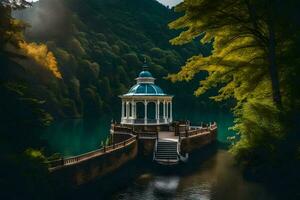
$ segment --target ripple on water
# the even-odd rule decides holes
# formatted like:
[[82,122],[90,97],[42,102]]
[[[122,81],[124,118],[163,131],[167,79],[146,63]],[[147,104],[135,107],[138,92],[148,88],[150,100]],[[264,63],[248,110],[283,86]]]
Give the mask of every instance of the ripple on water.
[[151,185],[152,187],[153,185],[153,191],[158,194],[175,194],[177,190],[179,183],[180,178],[176,176],[158,176],[157,178],[156,176]]
[[205,200],[210,200],[211,198],[211,187],[209,184],[203,183],[203,184],[190,187],[185,189],[180,193],[176,196],[176,199],[181,200],[200,200],[198,199]]

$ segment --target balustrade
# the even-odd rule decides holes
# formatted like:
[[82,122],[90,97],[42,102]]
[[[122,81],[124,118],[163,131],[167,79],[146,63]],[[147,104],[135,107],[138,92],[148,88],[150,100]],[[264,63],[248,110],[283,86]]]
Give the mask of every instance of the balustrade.
[[92,158],[92,157],[104,155],[104,154],[120,148],[121,147],[125,147],[125,146],[130,144],[136,140],[136,136],[131,135],[133,136],[132,137],[124,141],[108,146],[106,146],[100,149],[76,156],[67,158],[63,158],[56,160],[47,162],[51,169],[52,168],[68,165],[71,165],[78,162]]

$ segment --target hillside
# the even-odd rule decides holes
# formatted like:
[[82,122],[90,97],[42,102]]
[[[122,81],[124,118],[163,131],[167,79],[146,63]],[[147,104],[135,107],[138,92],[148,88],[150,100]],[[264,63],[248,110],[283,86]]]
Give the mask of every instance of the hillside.
[[134,79],[141,68],[145,56],[151,71],[155,77],[159,78],[158,83],[169,93],[176,94],[175,105],[186,104],[188,98],[190,107],[183,107],[186,109],[191,108],[208,109],[207,104],[192,96],[192,92],[199,83],[193,83],[195,87],[185,84],[173,84],[163,79],[168,73],[178,71],[188,57],[197,54],[207,54],[209,47],[202,47],[193,43],[179,48],[170,45],[169,40],[175,36],[176,32],[168,30],[167,24],[178,16],[173,11],[153,0],[67,0],[63,1],[57,0],[41,0],[32,7],[14,15],[23,19],[32,26],[26,30],[26,39],[32,42],[45,43],[54,54],[58,62],[58,66],[62,76],[62,80],[58,80],[50,86],[41,84],[36,87],[37,93],[36,97],[42,100],[47,99],[45,109],[56,118],[63,117],[83,117],[100,116],[105,113],[119,114],[119,100],[117,96],[127,91],[130,86],[134,83]]

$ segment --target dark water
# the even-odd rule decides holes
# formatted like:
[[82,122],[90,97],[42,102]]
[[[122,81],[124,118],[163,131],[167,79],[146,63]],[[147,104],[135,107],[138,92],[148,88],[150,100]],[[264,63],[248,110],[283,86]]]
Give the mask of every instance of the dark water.
[[[91,183],[80,187],[68,194],[62,194],[63,198],[74,199],[109,199],[140,200],[183,199],[192,200],[196,199],[207,200],[261,200],[275,199],[263,186],[257,183],[245,180],[240,170],[236,165],[231,155],[227,152],[228,146],[226,138],[235,134],[227,130],[232,124],[232,116],[227,114],[202,115],[189,116],[189,120],[196,123],[214,121],[218,123],[218,144],[194,152],[190,155],[188,163],[184,163],[175,167],[163,167],[155,165],[150,158],[140,158],[130,162],[117,171]],[[53,151],[60,152],[67,156],[85,152],[97,148],[101,142],[100,141],[105,139],[108,133],[110,120],[100,120],[89,121],[80,120],[66,121],[52,126],[44,135]],[[185,120],[185,115],[180,118]]]

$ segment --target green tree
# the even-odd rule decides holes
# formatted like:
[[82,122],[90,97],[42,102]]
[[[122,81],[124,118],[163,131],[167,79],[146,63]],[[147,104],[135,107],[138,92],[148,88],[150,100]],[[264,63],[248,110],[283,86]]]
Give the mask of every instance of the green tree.
[[[178,73],[169,75],[172,81],[192,80],[201,71],[208,72],[207,78],[200,81],[200,86],[194,93],[200,96],[212,88],[218,88],[218,94],[210,98],[219,101],[235,98],[236,104],[234,111],[236,117],[234,129],[241,135],[241,139],[236,144],[233,149],[239,159],[255,165],[261,165],[265,162],[278,161],[284,157],[281,152],[284,149],[290,149],[288,155],[290,160],[297,160],[294,152],[299,152],[299,137],[295,137],[297,130],[291,130],[291,122],[298,119],[292,115],[299,112],[290,113],[292,109],[299,110],[299,104],[295,103],[295,97],[288,92],[295,87],[294,83],[290,82],[291,72],[299,75],[298,65],[299,61],[295,55],[295,47],[299,42],[299,29],[298,22],[294,19],[298,14],[299,2],[292,1],[246,0],[241,1],[233,0],[186,0],[176,7],[176,11],[184,12],[183,16],[169,24],[172,29],[184,29],[179,36],[171,40],[171,44],[178,45],[186,44],[199,37],[202,44],[213,42],[213,49],[212,54],[206,57],[200,55],[191,57]],[[292,144],[292,148],[288,147],[287,140]],[[286,139],[294,135],[293,140]]]
[[[280,70],[278,66],[279,62],[277,59],[278,55],[286,53],[293,37],[286,37],[287,30],[283,31],[283,28],[290,29],[282,26],[289,21],[284,15],[290,11],[292,1],[279,2],[275,1],[261,1],[251,0],[241,1],[229,0],[204,1],[200,0],[198,1],[185,1],[175,8],[179,11],[185,12],[185,15],[170,24],[170,27],[176,29],[188,29],[181,33],[178,37],[172,40],[172,44],[184,44],[190,41],[204,33],[205,35],[201,40],[202,44],[214,40],[214,48],[213,55],[206,58],[200,56],[196,56],[190,59],[187,65],[175,76],[170,76],[173,80],[177,79],[181,80],[183,79],[190,80],[198,72],[202,70],[208,71],[212,74],[206,80],[201,82],[201,87],[197,90],[196,94],[202,94],[210,87],[219,83],[230,83],[220,91],[221,97],[233,95],[233,90],[229,90],[233,85],[233,79],[238,78],[235,82],[237,83],[244,78],[241,73],[248,70],[248,73],[242,73],[245,75],[252,74],[253,79],[249,79],[249,82],[255,80],[259,82],[264,79],[270,79],[272,90],[272,97],[277,106],[281,107],[281,101],[280,82],[278,74]],[[247,92],[255,89],[255,84],[248,84],[246,90]],[[245,95],[236,95],[245,99]],[[289,30],[289,34],[297,34]],[[242,83],[234,86],[241,87]],[[279,8],[283,9],[278,12]],[[216,78],[221,76],[223,78]],[[248,87],[252,85],[252,88]]]

